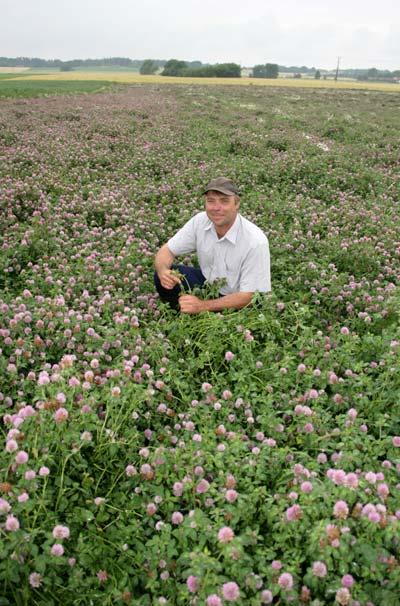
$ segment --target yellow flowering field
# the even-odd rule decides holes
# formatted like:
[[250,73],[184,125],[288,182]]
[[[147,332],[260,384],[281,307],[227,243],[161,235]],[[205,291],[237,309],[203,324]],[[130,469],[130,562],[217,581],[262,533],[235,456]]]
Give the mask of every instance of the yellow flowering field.
[[[124,72],[101,72],[73,71],[71,72],[59,72],[52,74],[36,74],[31,76],[24,74],[23,80],[43,80],[60,81],[85,80],[110,81],[118,83],[135,84],[142,84],[146,83],[155,84],[199,84],[257,86],[275,86],[295,88],[316,88],[373,90],[385,92],[400,92],[400,85],[388,83],[345,81],[322,80],[285,78],[273,79],[255,79],[246,77],[238,78],[204,78],[182,77],[166,77],[158,75],[142,75],[128,71]],[[18,81],[18,77],[12,79]]]

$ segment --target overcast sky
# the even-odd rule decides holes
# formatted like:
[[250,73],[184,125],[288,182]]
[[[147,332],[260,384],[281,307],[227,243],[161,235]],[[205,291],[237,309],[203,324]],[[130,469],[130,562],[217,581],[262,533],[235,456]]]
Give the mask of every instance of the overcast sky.
[[67,59],[119,56],[141,59],[145,58],[198,60],[211,63],[233,61],[245,66],[268,62],[284,65],[305,65],[309,67],[334,68],[340,55],[342,68],[361,67],[377,67],[381,69],[400,69],[400,0],[264,0],[33,0],[0,0],[0,56],[14,57],[21,56]]

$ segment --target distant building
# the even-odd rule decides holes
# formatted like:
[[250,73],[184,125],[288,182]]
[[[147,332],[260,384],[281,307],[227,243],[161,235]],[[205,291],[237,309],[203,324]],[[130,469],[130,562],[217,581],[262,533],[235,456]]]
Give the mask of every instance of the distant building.
[[251,68],[246,67],[242,67],[241,70],[241,77],[252,77],[253,75],[253,69]]

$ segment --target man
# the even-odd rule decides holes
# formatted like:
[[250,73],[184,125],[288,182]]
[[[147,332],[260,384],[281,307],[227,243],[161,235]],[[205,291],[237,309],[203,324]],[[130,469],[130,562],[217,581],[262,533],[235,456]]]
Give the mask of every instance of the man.
[[[237,188],[231,180],[221,176],[211,180],[205,190],[205,212],[200,212],[193,217],[165,244],[158,251],[155,258],[155,285],[162,300],[184,313],[195,314],[207,311],[219,311],[230,308],[239,309],[250,303],[255,291],[266,292],[271,291],[269,246],[267,237],[258,227],[239,214],[240,201]],[[226,279],[226,285],[221,288],[220,297],[210,300],[203,300],[193,295],[187,294],[181,295],[180,278],[176,275],[175,268],[186,278],[182,281],[188,283],[190,287],[202,286],[206,280],[211,283],[220,277]],[[196,252],[201,269],[180,265],[173,265],[176,256]]]

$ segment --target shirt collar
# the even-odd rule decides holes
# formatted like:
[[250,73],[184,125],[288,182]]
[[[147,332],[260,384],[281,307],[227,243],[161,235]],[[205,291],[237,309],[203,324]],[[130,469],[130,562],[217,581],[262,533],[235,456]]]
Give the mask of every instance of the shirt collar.
[[[217,240],[221,242],[226,239],[235,245],[239,231],[241,215],[238,213],[235,220],[233,224],[226,234],[222,237]],[[205,227],[205,231],[212,230],[218,238],[216,232],[215,227],[211,220],[209,220],[209,224]]]

